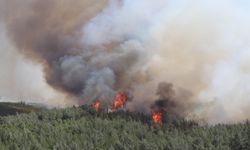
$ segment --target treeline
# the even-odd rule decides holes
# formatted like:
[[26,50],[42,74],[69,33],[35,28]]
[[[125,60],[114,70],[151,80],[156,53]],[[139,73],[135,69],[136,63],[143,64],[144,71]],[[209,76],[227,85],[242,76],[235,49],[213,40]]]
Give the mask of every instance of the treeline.
[[0,116],[14,115],[20,113],[18,114],[23,113],[28,113],[36,111],[39,111],[43,109],[42,107],[37,107],[30,105],[26,104],[23,102],[16,103],[12,102],[0,102]]
[[165,122],[162,128],[153,124],[150,117],[144,114],[127,112],[108,113],[104,112],[97,112],[89,107],[84,106],[79,108],[73,107],[74,108],[61,109],[45,110],[38,112],[34,112],[27,114],[21,114],[13,116],[0,117],[0,149],[8,150],[9,149],[42,150],[46,149],[67,150],[76,150],[87,149],[85,150],[98,149],[122,150],[131,149],[151,150],[162,149],[170,150],[181,149],[189,150],[198,149],[250,149],[250,127],[249,123],[233,125],[200,126],[194,122],[178,118],[174,119],[168,124]]

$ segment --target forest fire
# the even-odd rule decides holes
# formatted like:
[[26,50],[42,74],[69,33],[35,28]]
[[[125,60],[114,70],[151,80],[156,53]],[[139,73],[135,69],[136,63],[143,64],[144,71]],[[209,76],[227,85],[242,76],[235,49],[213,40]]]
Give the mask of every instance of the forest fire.
[[[112,106],[112,110],[109,111],[112,112],[117,112],[118,109],[121,109],[125,108],[126,103],[128,99],[127,95],[123,92],[118,92],[115,97],[115,101],[114,99]],[[155,125],[159,125],[161,128],[163,125],[163,112],[160,110],[154,110],[152,113],[151,118],[153,122]],[[92,105],[93,109],[94,109],[98,112],[100,112],[102,108],[102,104],[100,100],[96,100]]]
[[100,111],[101,109],[101,103],[98,99],[93,105],[93,107],[96,111]]
[[161,127],[163,123],[162,120],[162,112],[153,112],[152,117],[152,119],[155,124],[159,124]]
[[118,94],[116,95],[115,100],[113,104],[113,111],[115,112],[120,108],[124,108],[125,104],[126,104],[127,98],[126,94],[122,92],[118,92],[120,93],[116,93]]

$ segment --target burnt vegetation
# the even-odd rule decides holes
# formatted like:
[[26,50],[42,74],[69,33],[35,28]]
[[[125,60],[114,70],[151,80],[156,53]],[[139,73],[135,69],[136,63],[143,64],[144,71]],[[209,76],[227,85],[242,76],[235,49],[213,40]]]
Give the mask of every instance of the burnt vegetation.
[[167,113],[163,113],[163,126],[161,127],[153,123],[150,115],[146,115],[141,113],[136,113],[120,111],[109,113],[105,111],[97,111],[90,106],[82,106],[63,109],[56,109],[48,110],[44,109],[39,111],[35,111],[28,114],[20,114],[0,117],[0,149],[61,149],[59,150],[68,149],[126,149],[140,149],[144,150],[161,149],[239,149],[250,149],[250,126],[248,122],[240,124],[230,125],[215,125],[217,126],[200,125],[193,121],[188,121],[179,117],[167,117]]

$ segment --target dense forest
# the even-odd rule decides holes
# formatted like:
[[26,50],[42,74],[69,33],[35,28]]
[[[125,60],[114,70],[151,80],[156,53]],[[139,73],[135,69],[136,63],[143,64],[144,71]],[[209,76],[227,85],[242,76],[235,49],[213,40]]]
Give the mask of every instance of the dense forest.
[[183,149],[187,150],[200,149],[231,149],[235,150],[240,149],[250,149],[250,126],[248,122],[235,125],[217,125],[213,126],[203,125],[202,126],[192,121],[187,121],[183,119],[174,119],[168,122],[164,122],[163,126],[156,125],[151,121],[151,117],[144,114],[118,111],[114,113],[98,112],[87,106],[58,109],[34,111],[29,113],[25,113],[0,117],[0,149],[8,150],[9,149],[42,150],[46,149],[67,150],[75,150],[84,149],[89,150],[94,149],[99,150],[106,149],[113,150],[134,149],[149,150],[164,149],[168,150]]

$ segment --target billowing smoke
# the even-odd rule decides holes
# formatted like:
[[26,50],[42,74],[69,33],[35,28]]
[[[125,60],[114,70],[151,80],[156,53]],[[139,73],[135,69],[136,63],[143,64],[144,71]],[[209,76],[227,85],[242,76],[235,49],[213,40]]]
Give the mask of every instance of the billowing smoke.
[[173,84],[165,82],[161,82],[160,84],[159,82],[156,92],[157,98],[153,104],[151,106],[151,110],[154,112],[167,112],[169,116],[182,117],[187,117],[189,116],[192,109],[195,109],[195,107],[197,104],[197,103],[191,100],[192,95],[190,92],[178,89],[176,89],[173,85]]
[[141,72],[138,68],[143,59],[143,47],[137,40],[130,40],[117,44],[113,44],[106,47],[91,46],[82,42],[82,28],[106,5],[105,1],[100,2],[94,1],[92,2],[75,0],[75,2],[63,1],[30,1],[26,2],[12,1],[3,1],[3,21],[5,22],[8,34],[17,48],[25,57],[30,59],[35,62],[42,64],[46,82],[54,88],[67,94],[74,99],[90,103],[94,100],[99,99],[103,101],[111,101],[114,97],[117,90],[123,90],[128,91],[139,78]]
[[160,109],[165,109],[169,112],[187,117],[193,116],[206,119],[211,123],[241,121],[250,118],[248,109],[250,105],[249,96],[250,90],[249,41],[250,37],[249,22],[250,15],[249,10],[250,5],[244,1],[223,0],[219,1],[213,0],[208,1],[188,0],[144,0],[140,1],[124,0],[105,0],[99,1],[75,0],[71,1],[67,0],[58,1],[54,0],[29,0],[25,1],[13,0],[1,0],[0,5],[0,17],[5,26],[8,36],[16,48],[25,58],[43,66],[43,70],[46,83],[58,91],[65,93],[72,99],[76,99],[81,103],[92,103],[96,98],[106,103],[112,101],[116,92],[121,91],[133,93],[133,101],[128,104],[129,109],[149,112],[152,104]]
[[175,96],[175,92],[171,83],[167,83],[163,82],[158,85],[157,91],[156,95],[157,93],[158,98],[152,106],[153,111],[165,111],[171,114],[176,114],[183,111],[178,111],[174,109],[179,108],[181,107],[177,103],[174,97]]

